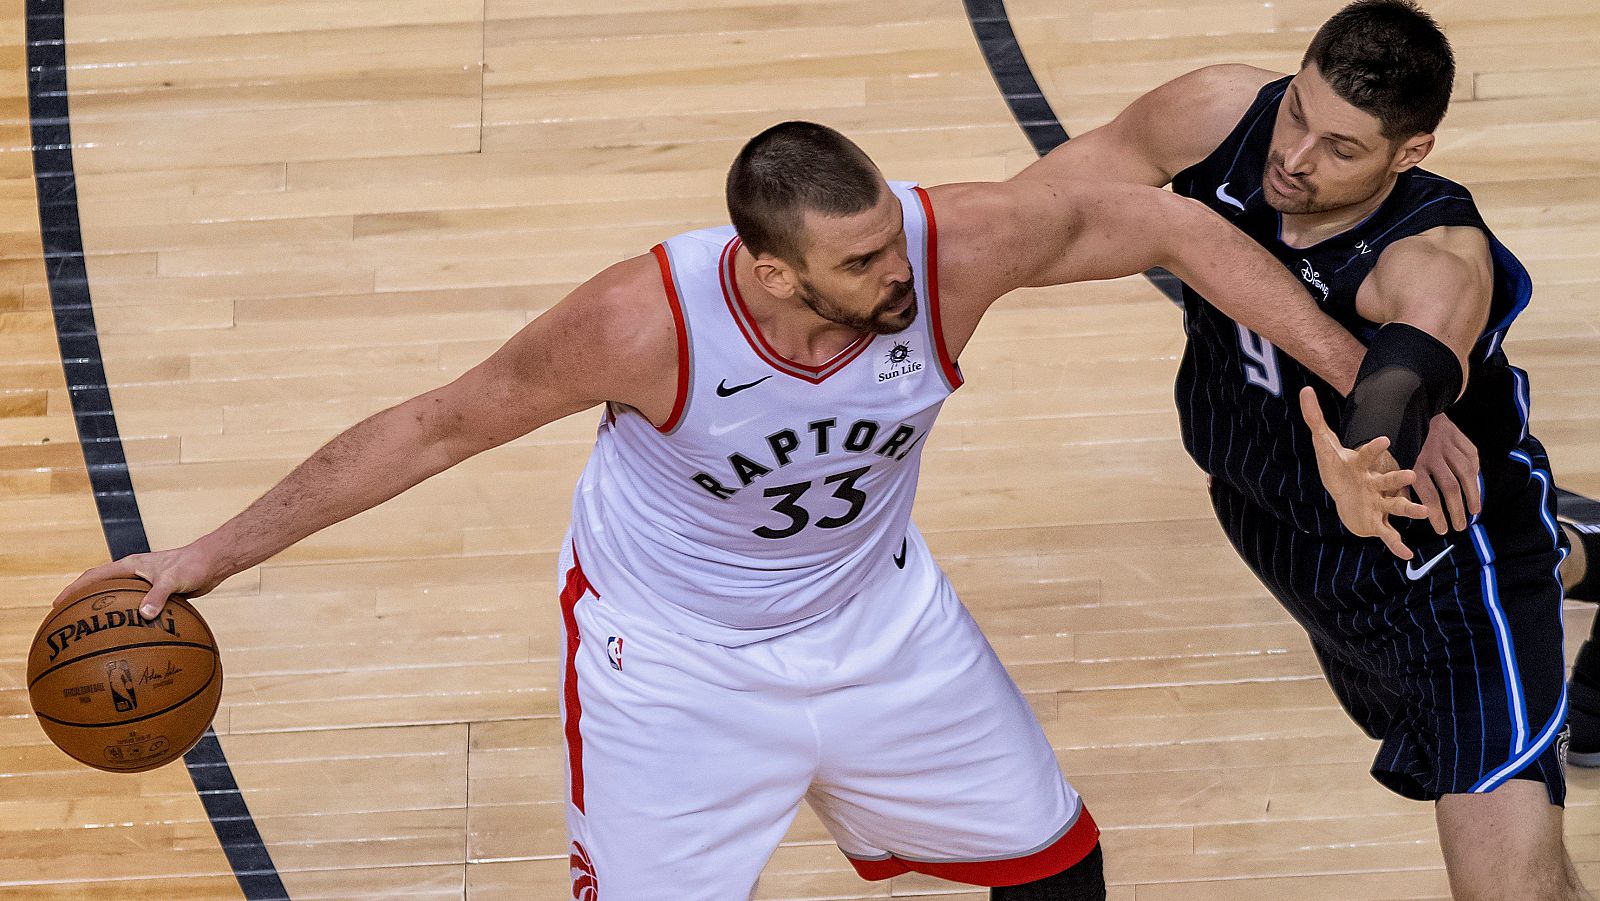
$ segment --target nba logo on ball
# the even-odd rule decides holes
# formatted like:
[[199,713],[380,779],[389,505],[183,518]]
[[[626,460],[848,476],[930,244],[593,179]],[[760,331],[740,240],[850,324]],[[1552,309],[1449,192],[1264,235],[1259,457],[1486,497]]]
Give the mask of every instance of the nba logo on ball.
[[622,671],[622,655],[623,641],[622,637],[610,636],[607,642],[607,653],[612,668],[618,671]]

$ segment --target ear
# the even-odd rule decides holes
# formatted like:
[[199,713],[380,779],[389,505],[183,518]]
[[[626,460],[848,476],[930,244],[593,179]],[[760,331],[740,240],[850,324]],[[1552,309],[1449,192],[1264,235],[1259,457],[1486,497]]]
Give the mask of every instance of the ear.
[[1435,142],[1435,136],[1430,133],[1412,137],[1404,141],[1397,150],[1390,170],[1397,174],[1406,171],[1419,165],[1431,151]]
[[797,273],[791,265],[777,257],[764,255],[755,258],[753,269],[755,278],[770,295],[786,299],[795,295],[800,283]]

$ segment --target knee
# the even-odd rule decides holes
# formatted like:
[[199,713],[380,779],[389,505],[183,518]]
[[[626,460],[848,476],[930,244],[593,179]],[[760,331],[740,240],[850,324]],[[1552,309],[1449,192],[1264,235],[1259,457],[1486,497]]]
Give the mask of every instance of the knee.
[[1098,842],[1088,855],[1068,869],[1042,879],[1020,885],[992,888],[990,901],[1105,901],[1106,889],[1103,871],[1103,855]]

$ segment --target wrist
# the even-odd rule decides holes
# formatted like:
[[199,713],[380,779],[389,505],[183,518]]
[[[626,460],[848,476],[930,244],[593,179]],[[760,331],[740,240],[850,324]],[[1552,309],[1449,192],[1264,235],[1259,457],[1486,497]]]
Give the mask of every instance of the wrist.
[[211,584],[216,584],[247,568],[252,564],[242,559],[235,552],[236,544],[226,539],[223,529],[217,529],[193,541],[188,547],[193,559],[206,575],[206,580]]

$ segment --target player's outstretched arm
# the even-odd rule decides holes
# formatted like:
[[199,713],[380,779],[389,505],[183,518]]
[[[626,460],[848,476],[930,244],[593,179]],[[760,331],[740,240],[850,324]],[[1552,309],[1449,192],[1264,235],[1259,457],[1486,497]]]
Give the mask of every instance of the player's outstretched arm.
[[989,301],[1016,288],[1123,277],[1162,265],[1191,285],[1225,314],[1274,343],[1343,393],[1352,386],[1365,349],[1356,338],[1321,310],[1292,274],[1266,251],[1199,202],[1148,186],[1063,179],[940,186],[930,191],[941,233],[940,274],[950,308]]
[[84,584],[134,574],[153,584],[140,610],[153,618],[172,594],[191,596],[207,593],[228,577],[265,560],[311,534],[379,504],[478,453],[514,439],[555,420],[612,399],[646,411],[670,409],[677,364],[674,326],[653,257],[626,260],[598,275],[520,331],[490,357],[454,381],[371,416],[335,437],[246,509],[207,535],[177,549],[130,556],[86,571],[56,598],[57,605]]

